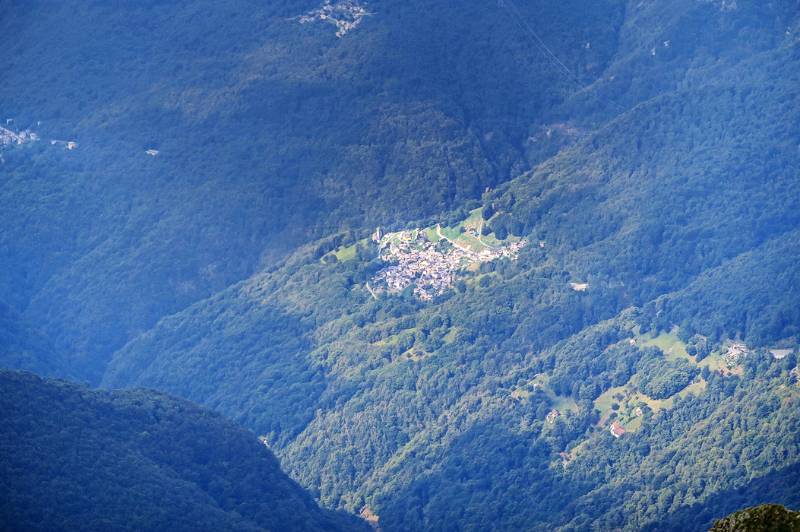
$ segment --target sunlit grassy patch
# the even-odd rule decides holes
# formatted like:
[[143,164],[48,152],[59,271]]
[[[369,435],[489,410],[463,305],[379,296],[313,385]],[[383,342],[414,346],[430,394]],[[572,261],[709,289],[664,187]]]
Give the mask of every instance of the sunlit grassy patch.
[[[685,397],[690,394],[699,395],[706,389],[707,383],[704,379],[700,378],[669,398],[663,399],[654,399],[639,391],[636,387],[636,375],[626,385],[611,388],[599,396],[594,403],[595,408],[600,411],[600,419],[597,426],[605,427],[612,413],[616,412],[618,421],[629,431],[635,431],[641,426],[642,420],[636,409],[645,404],[654,414],[662,410],[672,408],[676,397]],[[619,406],[616,411],[612,408],[615,403]]]
[[524,385],[516,388],[512,391],[512,397],[517,399],[526,398],[532,395],[535,390],[539,390],[549,398],[554,409],[558,410],[563,413],[567,411],[578,412],[578,406],[576,402],[572,397],[566,396],[560,396],[554,393],[552,389],[548,386],[548,377],[544,374],[539,374]]
[[668,332],[662,332],[658,335],[654,337],[650,336],[640,337],[641,345],[648,346],[654,346],[659,348],[665,355],[668,360],[672,360],[682,358],[696,364],[696,359],[687,352],[686,345],[677,335],[675,330]]
[[337,258],[339,262],[345,262],[354,259],[356,256],[356,244],[354,244],[349,246],[343,247],[333,252]]
[[449,331],[442,337],[443,342],[447,344],[449,344],[455,341],[459,328],[457,327],[451,327]]

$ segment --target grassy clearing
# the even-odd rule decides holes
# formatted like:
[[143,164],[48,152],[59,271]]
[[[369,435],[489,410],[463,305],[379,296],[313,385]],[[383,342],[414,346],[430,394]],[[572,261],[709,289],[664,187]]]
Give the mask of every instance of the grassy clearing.
[[655,413],[656,413],[663,409],[670,409],[673,405],[673,396],[665,399],[654,399],[644,394],[637,392],[634,396],[635,399],[645,404]]
[[645,405],[655,414],[662,410],[672,408],[676,397],[685,397],[691,394],[698,395],[704,392],[708,383],[701,377],[676,394],[668,398],[660,400],[652,398],[639,391],[636,387],[636,376],[634,376],[628,384],[612,388],[606,391],[597,398],[594,403],[596,409],[600,411],[599,427],[604,427],[614,411],[612,407],[614,403],[620,405],[616,411],[618,421],[629,431],[634,431],[641,427],[642,421],[641,416],[637,414],[636,408]]
[[341,246],[334,250],[328,253],[319,260],[323,263],[329,256],[335,256],[339,262],[344,262],[352,260],[356,258],[356,249],[359,244],[363,247],[367,247],[369,240],[367,239],[362,239],[350,245],[345,246]]
[[512,391],[511,397],[515,399],[525,399],[531,396],[532,392],[528,389],[523,387],[524,388],[517,388]]
[[495,213],[489,220],[484,220],[482,214],[482,208],[478,208],[471,211],[468,216],[459,225],[464,227],[467,230],[475,230],[479,235],[482,228],[490,223],[491,219],[495,217],[499,213]]
[[643,416],[639,416],[634,418],[628,422],[624,425],[627,431],[631,432],[635,432],[641,428],[643,421]]
[[429,353],[421,349],[413,347],[407,351],[400,356],[400,359],[414,362],[418,362],[430,357],[432,353]]
[[588,439],[581,442],[569,451],[569,460],[573,460],[579,456],[584,449],[590,444]]
[[566,396],[559,396],[554,393],[547,387],[543,389],[551,400],[554,408],[562,412],[568,411],[577,412],[578,410],[578,405],[572,397]]
[[568,396],[560,396],[554,393],[548,385],[548,377],[544,374],[539,374],[524,385],[516,388],[512,391],[511,396],[516,399],[520,399],[530,397],[536,389],[541,390],[550,400],[553,407],[563,413],[567,411],[578,412],[578,406],[574,399]]
[[481,242],[487,246],[496,248],[511,243],[518,241],[521,238],[511,235],[510,235],[504,240],[498,240],[493,232],[488,235],[481,237]]
[[456,242],[461,246],[469,249],[473,251],[479,252],[490,247],[482,242],[476,237],[465,233],[460,235],[460,236]]
[[676,397],[684,398],[690,394],[699,395],[704,392],[707,386],[707,382],[698,376],[698,380],[690,384],[674,395],[666,399],[660,400],[652,399],[642,393],[638,394],[642,399],[654,412],[658,412],[659,410],[672,408]]
[[698,395],[702,394],[706,390],[707,386],[707,381],[701,378],[697,381],[689,385],[679,392],[677,395],[682,398],[688,396],[689,394]]
[[459,329],[458,327],[451,327],[447,333],[442,338],[443,342],[446,344],[450,344],[455,341],[457,333],[458,333]]
[[613,411],[612,405],[615,403],[622,404],[627,397],[630,397],[632,391],[628,385],[611,388],[602,393],[594,402],[595,408],[600,411],[600,419],[597,426],[604,426],[609,417]]
[[512,242],[519,238],[511,237],[505,241],[500,241],[491,233],[485,236],[481,236],[481,230],[486,222],[482,217],[482,208],[471,210],[469,215],[466,219],[452,227],[442,227],[441,230],[443,236],[460,246],[471,250],[477,252],[490,248],[498,247],[508,242]]
[[337,258],[339,262],[345,262],[354,259],[356,256],[356,244],[354,244],[349,246],[343,247],[336,250],[333,253]]
[[405,335],[410,334],[412,335],[416,333],[418,329],[417,327],[413,327],[409,328],[400,330],[394,334],[388,336],[380,340],[371,343],[371,345],[378,347],[388,346],[392,346],[396,345],[399,341],[401,335]]
[[463,226],[466,229],[474,229],[478,232],[484,223],[485,223],[482,217],[482,208],[472,209],[469,214],[459,225]]
[[426,236],[430,242],[436,243],[440,241],[441,239],[438,234],[435,227],[428,227],[423,230]]
[[376,347],[382,347],[393,346],[397,344],[399,339],[399,335],[395,334],[384,339],[376,341],[371,344]]
[[655,346],[661,349],[667,360],[673,360],[682,358],[686,360],[700,368],[706,367],[713,372],[719,372],[726,376],[736,375],[740,376],[743,375],[743,368],[739,366],[732,368],[728,368],[720,352],[715,351],[705,358],[698,362],[695,357],[689,354],[686,349],[686,344],[677,337],[677,327],[668,333],[664,332],[655,337],[646,335],[637,337],[637,341],[644,346]]
[[441,234],[449,240],[453,241],[457,241],[462,235],[459,230],[459,225],[452,227],[441,227]]
[[687,360],[696,365],[697,363],[696,359],[687,352],[686,345],[676,334],[677,328],[670,332],[663,332],[654,337],[650,336],[639,337],[640,345],[658,347],[664,353],[667,360],[673,360],[681,358]]
[[713,372],[718,372],[725,376],[743,376],[744,371],[742,366],[737,366],[733,368],[728,367],[723,358],[721,353],[715,351],[698,363],[698,367],[708,367],[709,370]]
[[698,365],[700,367],[708,367],[710,371],[721,371],[726,369],[726,365],[722,357],[718,352],[714,352],[699,362]]

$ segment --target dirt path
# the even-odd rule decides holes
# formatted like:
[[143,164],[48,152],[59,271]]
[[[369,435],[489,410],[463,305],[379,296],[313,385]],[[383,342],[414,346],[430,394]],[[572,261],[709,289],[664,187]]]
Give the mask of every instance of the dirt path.
[[380,299],[378,297],[371,287],[370,288],[369,282],[366,282],[365,286],[366,288],[374,299],[376,300]]

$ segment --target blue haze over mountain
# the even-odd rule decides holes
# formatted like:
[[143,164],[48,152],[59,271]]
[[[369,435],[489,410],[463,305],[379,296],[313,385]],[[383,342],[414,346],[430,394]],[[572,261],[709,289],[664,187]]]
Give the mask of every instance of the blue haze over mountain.
[[[275,481],[309,510],[296,527],[360,526],[328,510],[359,513],[380,530],[597,529],[703,530],[733,510],[766,502],[800,508],[800,372],[797,368],[800,316],[800,2],[719,0],[429,2],[384,0],[195,2],[0,2],[0,125],[9,140],[0,151],[0,366],[78,381],[103,389],[149,388],[159,391],[98,391],[8,371],[1,386],[16,392],[5,413],[5,441],[8,454],[49,442],[46,397],[61,405],[81,396],[81,409],[62,408],[68,440],[89,418],[96,441],[125,437],[101,429],[116,416],[134,416],[126,405],[140,399],[189,411],[156,422],[168,434],[181,434],[181,417],[214,419],[204,430],[220,438],[262,436],[288,475],[310,493],[305,495],[272,464]],[[68,484],[86,475],[86,462],[63,463],[31,452],[4,464],[33,491],[2,511],[35,527],[79,522],[63,501],[46,520],[27,507],[50,496],[43,479],[57,471]],[[259,486],[228,503],[208,483],[199,514],[225,527],[281,528],[289,517],[282,501],[272,521],[250,506]],[[236,472],[263,458],[249,448],[221,459]],[[168,448],[170,442],[136,438],[130,449]],[[172,458],[126,472],[141,481]],[[201,458],[180,463],[188,478],[207,465]],[[152,529],[174,517],[166,513],[141,525]],[[107,455],[110,472],[128,455]],[[40,140],[16,136],[30,129]]]

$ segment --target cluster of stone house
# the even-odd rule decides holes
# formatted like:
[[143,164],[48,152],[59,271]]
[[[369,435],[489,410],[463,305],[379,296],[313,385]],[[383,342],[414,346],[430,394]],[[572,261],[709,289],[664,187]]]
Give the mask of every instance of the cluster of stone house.
[[[16,131],[0,126],[0,146],[21,145],[40,140],[39,135],[29,129],[20,131]],[[71,151],[78,148],[78,143],[73,140],[65,140],[53,139],[49,141],[51,146],[61,146]],[[151,148],[144,151],[147,155],[154,157],[158,155],[159,151]],[[5,123],[9,124],[14,121],[8,118]]]
[[389,264],[374,276],[371,283],[374,287],[384,288],[391,293],[399,293],[414,284],[413,293],[421,300],[428,301],[448,290],[455,282],[458,271],[473,263],[489,262],[504,256],[514,260],[526,242],[522,240],[499,248],[489,248],[476,252],[457,245],[443,247],[429,241],[424,231],[416,229],[412,231],[404,231],[382,235],[379,229],[373,236],[373,240],[379,240],[381,260]]
[[739,364],[740,360],[747,356],[749,350],[744,342],[734,341],[729,344],[726,352],[723,356],[723,360],[729,368],[734,367]]
[[[15,131],[4,127],[0,127],[0,146],[21,145],[41,140],[40,136],[29,129],[19,131]],[[50,145],[62,145],[69,150],[76,149],[78,145],[76,141],[62,140],[50,140]],[[9,119],[5,122],[10,123],[13,119]]]
[[437,250],[434,245],[425,238],[424,233],[419,233],[416,239],[401,238],[398,242],[392,242],[381,250],[381,260],[392,264],[379,272],[373,279],[373,285],[384,286],[391,293],[399,293],[414,283],[414,294],[422,300],[429,300],[445,291],[453,284],[455,272],[462,267],[463,251],[455,249],[449,253]]
[[67,149],[69,150],[73,150],[77,148],[78,146],[77,142],[73,141],[63,140],[51,140],[50,143],[52,145],[59,145],[63,146]]
[[319,20],[330,23],[336,26],[336,36],[340,38],[359,26],[364,17],[371,14],[365,7],[353,0],[342,0],[334,2],[330,0],[325,0],[323,4],[318,8],[313,10],[302,16],[298,17],[300,23],[305,24]]
[[39,136],[34,132],[33,132],[28,129],[17,132],[0,126],[0,145],[10,145],[15,144],[20,145],[39,140]]

